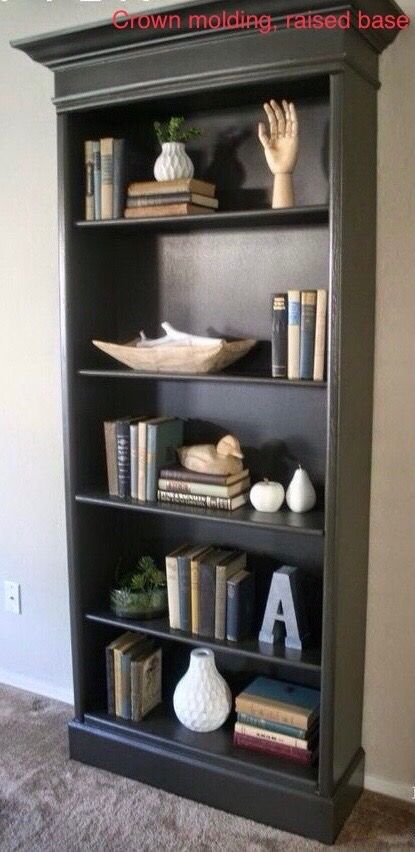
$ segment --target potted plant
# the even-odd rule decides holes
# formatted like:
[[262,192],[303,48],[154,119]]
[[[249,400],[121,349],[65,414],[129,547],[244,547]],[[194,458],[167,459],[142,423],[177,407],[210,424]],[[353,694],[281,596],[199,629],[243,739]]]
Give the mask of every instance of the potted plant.
[[158,141],[161,146],[162,150],[154,165],[154,175],[157,181],[174,180],[192,178],[194,173],[194,166],[185,149],[185,144],[191,139],[200,135],[201,131],[194,127],[184,127],[185,120],[183,116],[172,116],[168,122],[155,122],[154,127]]
[[111,590],[110,598],[111,608],[119,617],[126,617],[148,619],[161,616],[167,612],[167,585],[165,573],[158,568],[153,558],[147,555],[139,558],[134,569],[127,571],[122,569],[121,562],[118,563],[115,575],[116,587]]

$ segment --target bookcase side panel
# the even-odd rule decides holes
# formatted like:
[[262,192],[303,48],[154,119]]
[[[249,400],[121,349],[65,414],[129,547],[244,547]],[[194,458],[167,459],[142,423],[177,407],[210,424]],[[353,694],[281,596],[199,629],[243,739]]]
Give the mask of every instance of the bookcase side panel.
[[332,293],[333,321],[331,331],[331,357],[329,389],[329,417],[326,567],[323,633],[323,679],[322,726],[325,736],[320,778],[322,794],[330,794],[344,774],[361,746],[361,734],[364,670],[371,456],[375,286],[376,216],[376,89],[355,72],[347,69],[344,74],[334,77],[332,83],[333,109],[332,154],[335,165],[332,172]]

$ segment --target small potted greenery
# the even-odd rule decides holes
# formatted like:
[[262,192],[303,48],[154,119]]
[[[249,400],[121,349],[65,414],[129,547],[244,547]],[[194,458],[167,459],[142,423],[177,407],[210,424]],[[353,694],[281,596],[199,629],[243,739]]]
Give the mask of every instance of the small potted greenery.
[[185,145],[190,139],[200,136],[201,132],[198,128],[185,126],[185,120],[183,116],[172,116],[168,122],[155,122],[154,127],[158,141],[161,146],[162,150],[154,165],[154,175],[157,181],[175,180],[192,178],[194,173],[194,166],[185,149]]
[[151,556],[143,556],[138,559],[135,569],[127,571],[122,568],[121,561],[117,565],[115,576],[116,587],[111,590],[110,598],[111,608],[116,616],[147,619],[158,617],[166,613],[168,607],[167,600],[166,575],[159,569]]

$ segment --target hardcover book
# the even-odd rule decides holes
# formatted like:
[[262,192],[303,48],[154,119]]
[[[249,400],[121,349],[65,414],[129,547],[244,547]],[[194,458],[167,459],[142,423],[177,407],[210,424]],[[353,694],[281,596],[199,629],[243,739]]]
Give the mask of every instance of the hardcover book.
[[169,618],[170,629],[180,629],[179,589],[178,566],[178,556],[184,553],[189,549],[189,545],[186,544],[179,547],[165,557],[167,587]]
[[226,628],[226,636],[229,641],[239,641],[251,633],[254,605],[254,575],[245,570],[241,570],[227,581],[227,605]]
[[118,493],[119,497],[125,498],[130,496],[131,481],[130,470],[130,419],[127,418],[116,421],[117,466],[117,471]]
[[215,209],[218,209],[218,200],[210,197],[195,193],[184,192],[164,194],[160,199],[160,193],[152,195],[128,196],[126,204],[126,208],[135,208],[148,207],[160,205],[161,199],[163,204],[171,204],[190,203]]
[[267,720],[300,727],[304,730],[308,730],[319,716],[320,694],[318,690],[264,677],[258,677],[241,693],[236,697],[236,711],[259,717]]
[[150,421],[147,422],[147,474],[146,497],[147,501],[155,501],[157,498],[157,491],[158,473],[161,467],[175,461],[177,448],[183,444],[183,421],[176,418],[164,418],[158,422]]
[[93,149],[93,140],[89,140],[84,143],[85,171],[85,218],[87,222],[95,219],[94,185],[94,172]]
[[113,196],[112,219],[118,219],[122,218],[125,204],[126,184],[126,139],[117,138],[113,140]]
[[138,498],[138,422],[130,423],[130,494],[131,498],[136,499]]
[[160,471],[159,475],[161,479],[171,481],[178,481],[186,483],[205,483],[211,485],[217,485],[225,487],[230,486],[245,479],[249,478],[249,470],[245,469],[234,474],[225,475],[215,474],[208,474],[190,471],[179,465],[173,465],[168,467],[163,467]]
[[112,219],[113,209],[113,138],[105,138],[100,140],[101,154],[101,219]]
[[250,489],[251,482],[249,478],[241,480],[231,485],[214,485],[203,482],[185,482],[181,480],[159,478],[158,483],[158,489],[161,491],[185,494],[191,494],[203,496],[207,496],[229,498],[236,496]]
[[309,739],[292,737],[292,736],[273,731],[239,722],[235,723],[235,732],[242,734],[246,736],[261,739],[265,742],[282,744],[289,747],[307,751],[314,751],[317,740],[317,730],[313,737]]
[[317,291],[316,312],[315,343],[314,350],[314,360],[313,379],[316,381],[322,381],[324,377],[325,347],[326,335],[327,294],[326,290],[320,289]]
[[272,345],[272,376],[278,378],[287,378],[287,338],[288,316],[287,306],[288,302],[286,293],[282,293],[273,295],[272,310],[272,337],[271,341]]
[[288,299],[288,379],[293,380],[298,380],[300,376],[300,325],[301,311],[300,290],[289,290],[287,295]]
[[300,379],[305,380],[312,380],[314,367],[314,348],[315,334],[316,312],[316,302],[317,296],[316,291],[301,291],[301,314],[300,337]]
[[191,562],[206,550],[205,546],[196,545],[188,549],[187,552],[177,555],[178,566],[179,594],[180,629],[187,632],[191,632],[192,628],[191,591]]
[[271,743],[255,737],[250,737],[235,731],[234,736],[234,744],[238,746],[265,753],[290,760],[305,765],[310,765],[316,761],[318,754],[318,748],[313,752],[295,748],[277,743]]
[[93,163],[94,185],[94,216],[95,220],[101,220],[101,156],[100,141],[95,139],[92,143],[93,153]]
[[211,183],[193,178],[187,178],[164,181],[157,181],[135,182],[130,183],[128,189],[128,196],[151,195],[153,194],[160,195],[168,194],[174,192],[195,192],[205,196],[213,197],[215,194],[215,185]]
[[229,551],[218,549],[213,549],[200,560],[199,571],[199,627],[198,634],[207,637],[214,637],[215,633],[215,614],[216,592],[216,571],[217,565],[221,562],[229,555]]
[[233,511],[247,503],[249,498],[249,491],[231,498],[227,498],[189,494],[183,494],[179,492],[169,492],[158,490],[157,495],[157,499],[161,502],[180,504],[215,510]]
[[148,652],[147,650],[131,660],[131,717],[133,721],[138,721],[145,717],[151,710],[161,702],[162,698],[162,652],[160,647],[159,649]]
[[127,719],[131,719],[131,686],[130,673],[131,657],[137,650],[138,646],[142,645],[146,638],[145,636],[134,633],[126,633],[121,639],[120,643],[113,648],[114,660],[115,702],[115,709],[116,715]]
[[237,713],[237,721],[248,725],[283,734],[287,736],[306,740],[312,737],[317,730],[317,721],[307,730],[301,728],[267,720],[262,718],[244,713]]
[[222,640],[225,639],[226,630],[227,592],[227,581],[234,575],[246,567],[246,562],[247,558],[246,553],[239,551],[234,551],[218,563],[216,570],[216,585],[215,608],[215,638]]
[[201,554],[191,559],[191,623],[192,621],[191,629],[193,634],[198,635],[199,631],[200,590],[200,561],[215,548],[212,547],[207,547]]
[[210,214],[215,213],[213,209],[209,207],[187,203],[179,203],[175,204],[162,204],[151,206],[135,208],[125,207],[124,216],[128,219],[157,217],[187,215]]
[[117,454],[116,421],[104,421],[104,431],[106,455],[107,477],[109,494],[113,496],[118,496]]

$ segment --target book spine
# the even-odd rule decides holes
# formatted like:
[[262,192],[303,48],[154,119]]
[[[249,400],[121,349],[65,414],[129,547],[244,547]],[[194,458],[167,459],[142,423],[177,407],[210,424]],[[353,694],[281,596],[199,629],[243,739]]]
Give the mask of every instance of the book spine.
[[309,724],[309,720],[307,715],[301,711],[293,711],[284,709],[271,702],[267,704],[262,701],[251,696],[240,695],[236,699],[235,705],[237,713],[244,713],[248,715],[256,716],[269,721],[300,728],[307,730]]
[[117,458],[116,424],[115,422],[107,421],[104,424],[104,429],[106,456],[107,476],[109,494],[113,496],[118,496]]
[[288,293],[288,341],[288,379],[293,380],[298,380],[300,376],[300,324],[301,312],[300,291],[291,289]]
[[140,218],[163,217],[186,215],[197,215],[202,214],[210,215],[215,212],[213,208],[188,203],[164,204],[154,205],[147,207],[133,208],[125,207],[124,214],[124,218]]
[[107,692],[107,696],[108,714],[115,715],[115,691],[114,668],[114,656],[113,649],[107,646],[106,651],[106,670]]
[[226,638],[230,641],[238,641],[239,635],[239,629],[240,615],[239,611],[240,607],[240,585],[231,582],[227,582],[226,601]]
[[120,710],[119,714],[122,718],[131,719],[131,657],[129,653],[125,654],[121,653],[120,656],[121,691],[120,702]]
[[288,322],[287,299],[287,293],[277,294],[273,297],[272,308],[272,376],[276,378],[287,378],[287,330]]
[[177,560],[178,564],[179,605],[180,619],[180,629],[187,632],[191,632],[192,625],[191,602],[191,585],[190,562],[186,557],[181,557],[179,556]]
[[114,139],[113,144],[113,198],[112,219],[119,219],[123,217],[123,212],[125,201],[125,191],[126,151],[126,143],[125,139]]
[[148,424],[147,431],[147,449],[146,472],[146,501],[156,501],[157,497],[157,473],[156,466],[157,440],[158,426],[155,424]]
[[146,483],[147,475],[146,477],[147,459],[147,423],[144,421],[139,423],[138,434],[138,499],[142,501],[146,501]]
[[323,381],[324,375],[325,352],[326,332],[327,298],[327,291],[320,288],[317,292],[316,313],[314,360],[313,379],[316,381]]
[[214,197],[216,188],[214,184],[192,178],[190,179],[186,178],[159,182],[155,181],[135,182],[130,183],[128,187],[128,196],[155,194],[159,195],[170,194],[173,192],[194,192],[205,196]]
[[266,730],[273,731],[280,733],[284,733],[288,736],[291,736],[300,739],[306,739],[308,732],[298,727],[290,726],[271,722],[261,718],[244,713],[238,713],[237,718],[239,722]]
[[195,559],[191,561],[191,618],[192,622],[191,629],[193,634],[198,635],[199,631],[199,618],[200,596],[200,566],[198,560]]
[[93,141],[93,163],[94,185],[94,216],[95,220],[101,220],[101,160],[100,141]]
[[316,291],[302,291],[301,296],[301,312],[300,335],[300,379],[305,380],[313,380],[314,356],[315,324],[316,322]]
[[[158,490],[157,495],[157,500],[161,502],[174,503],[210,509],[221,510],[231,510],[235,507],[233,502],[235,498],[225,498],[196,495],[185,494]],[[246,498],[238,504],[240,505],[247,502],[248,495],[239,495]]]
[[275,743],[302,750],[307,750],[308,744],[304,738],[297,738],[269,730],[239,722],[235,723],[235,732],[244,735],[264,740],[266,742]]
[[94,171],[93,148],[93,141],[89,140],[86,141],[84,146],[85,166],[85,217],[86,221],[93,221],[95,217],[94,186]]
[[164,479],[160,478],[158,481],[158,490],[168,492],[204,496],[221,497],[226,499],[248,490],[250,487],[250,479],[248,478],[240,481],[240,482],[230,486],[211,485],[203,483],[190,482],[186,482],[179,480],[171,479]]
[[101,139],[101,219],[112,219],[113,203],[113,138]]
[[215,608],[215,638],[221,640],[225,639],[226,631],[226,602],[227,597],[226,580],[226,567],[224,566],[218,565],[216,571],[216,585]]
[[146,658],[139,661],[141,684],[140,696],[141,700],[140,713],[141,711],[141,718],[145,717],[151,710],[161,702],[162,694],[162,685],[161,681],[162,665],[161,649],[158,649]]
[[126,421],[117,421],[116,426],[117,458],[118,495],[122,498],[127,498],[130,494],[130,424]]
[[138,499],[138,424],[131,424],[130,427],[130,494],[133,499]]
[[233,484],[241,479],[248,478],[248,470],[243,471],[239,474],[235,475],[224,475],[204,474],[197,472],[192,472],[184,468],[171,468],[165,467],[160,470],[159,475],[161,479],[177,482],[192,483],[204,483],[214,485],[227,486]]
[[312,763],[314,758],[314,754],[306,750],[301,750],[293,748],[276,743],[270,743],[258,738],[248,736],[235,732],[234,735],[234,744],[238,746],[245,747],[249,749],[256,750],[269,754],[289,759],[303,765],[308,765]]
[[201,562],[199,570],[199,635],[206,637],[214,637],[215,629],[215,610],[216,588],[216,565]]
[[177,558],[173,556],[167,556],[165,561],[166,567],[167,590],[168,598],[169,620],[170,628],[175,629],[180,629],[179,589],[178,569]]
[[133,660],[131,663],[131,719],[134,721],[140,721],[142,718],[141,710],[142,704],[142,685],[141,668],[138,660]]

